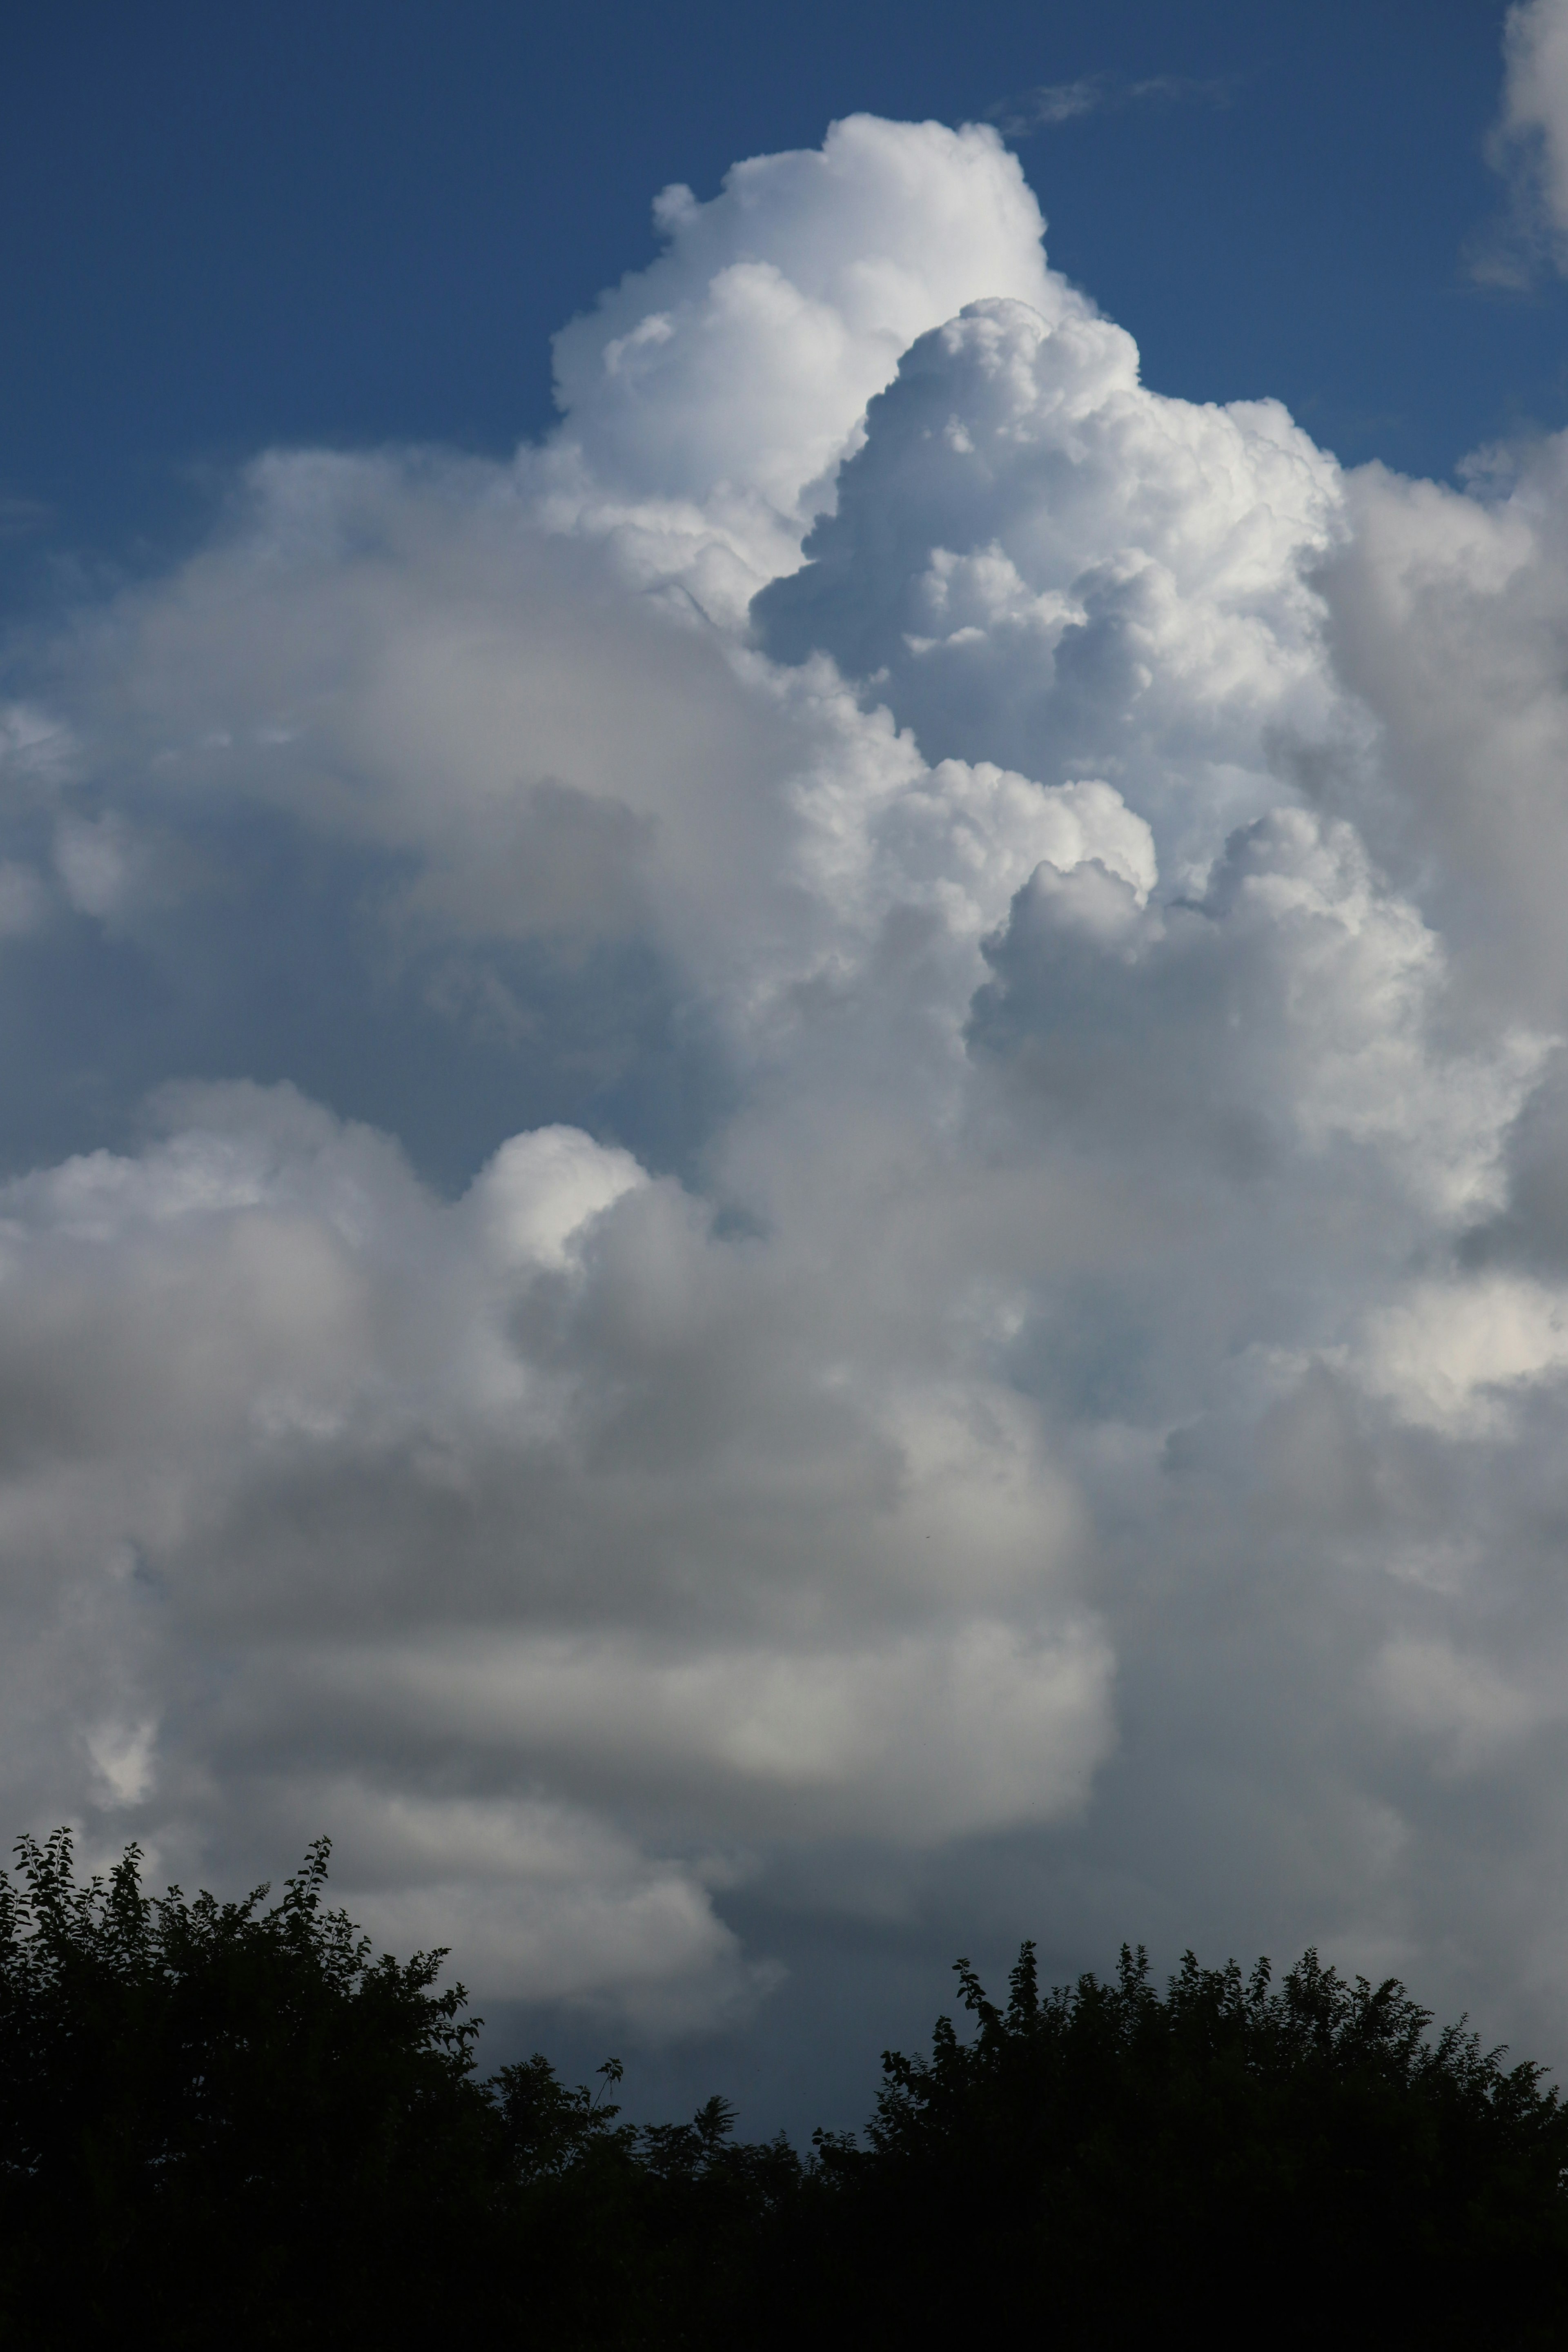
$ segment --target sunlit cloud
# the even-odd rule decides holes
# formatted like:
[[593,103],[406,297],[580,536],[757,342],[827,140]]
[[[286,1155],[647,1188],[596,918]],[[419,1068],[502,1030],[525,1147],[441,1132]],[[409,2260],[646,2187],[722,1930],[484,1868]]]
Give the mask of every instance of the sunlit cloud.
[[[170,1871],[243,1876],[329,1828],[353,1905],[391,1943],[447,1942],[485,1997],[573,2002],[668,2032],[744,2015],[778,1976],[731,1922],[730,1895],[787,1883],[793,1905],[942,1923],[956,1891],[1072,1852],[1053,1929],[1065,1942],[1156,1916],[1221,1944],[1252,1933],[1411,1968],[1450,2006],[1480,1971],[1516,2005],[1552,2000],[1564,1942],[1562,1541],[1568,1400],[1563,766],[1568,461],[1552,441],[1464,490],[1339,467],[1272,401],[1193,406],[1142,383],[1134,341],[1047,266],[1037,205],[997,130],[851,119],[814,151],[748,161],[710,202],[664,192],[659,257],[558,336],[559,428],[502,464],[439,452],[269,450],[237,478],[220,529],[178,565],[83,605],[24,658],[0,734],[0,933],[16,1070],[0,1213],[1,1741],[17,1821],[76,1820],[104,1850],[133,1832]],[[1201,94],[1095,84],[1087,107]]]

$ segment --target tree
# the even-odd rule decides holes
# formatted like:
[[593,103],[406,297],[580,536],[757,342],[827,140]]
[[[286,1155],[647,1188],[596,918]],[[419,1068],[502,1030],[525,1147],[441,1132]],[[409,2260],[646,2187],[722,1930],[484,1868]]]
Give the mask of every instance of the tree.
[[732,2297],[761,2259],[757,2234],[802,2175],[792,2148],[735,2147],[728,2103],[710,2099],[689,2125],[624,2126],[607,2095],[623,2074],[612,2058],[597,2091],[564,2086],[541,2054],[478,2082],[464,1988],[437,1989],[445,1952],[377,1957],[343,1912],[325,1906],[329,1843],[319,1839],[274,1905],[264,1885],[238,1902],[144,1893],[134,1844],[107,1875],[78,1884],[69,1833],[17,1841],[17,1875],[0,1873],[0,2340],[31,2347],[135,2332],[171,2347],[416,2342],[455,2328],[535,2336],[557,2351],[729,2340]]
[[476,2021],[465,2020],[463,1989],[436,1990],[444,1954],[375,1958],[342,1912],[323,1907],[329,1845],[319,1840],[270,1909],[264,1886],[237,1903],[143,1893],[135,1845],[107,1876],[76,1884],[71,1837],[62,1830],[44,1843],[18,1841],[19,1877],[0,1876],[0,2317],[28,2344],[122,2326],[129,2285],[172,2344],[197,2340],[203,2315],[244,2295],[244,2341],[309,2341],[342,2315],[438,2303],[461,2240],[501,2168],[500,2126],[492,2104],[473,2080]]
[[1345,1980],[1310,1952],[1276,1984],[1269,1968],[1204,1969],[1190,1954],[1161,1991],[1142,1951],[1124,1948],[1116,1976],[1044,1990],[1026,1943],[998,2005],[965,1960],[956,1965],[968,2032],[939,2019],[929,2054],[884,2053],[882,2087],[864,2139],[819,2134],[805,2164],[785,2140],[738,2145],[721,2097],[682,2124],[629,2125],[613,2100],[624,2070],[607,2059],[595,2088],[566,2086],[539,2053],[479,2082],[463,1988],[438,1989],[443,1953],[380,1958],[324,1895],[329,1849],[319,1841],[277,1902],[146,1895],[134,1845],[106,1877],[76,1883],[70,1837],[19,1841],[16,1879],[0,1874],[0,2343],[40,2348],[129,2333],[173,2347],[424,2343],[438,2332],[581,2352],[793,2351],[803,2341],[869,2352],[939,2338],[1043,2336],[1064,2352],[1136,2345],[1175,2330],[1232,2341],[1521,2347],[1568,2342],[1568,2116],[1535,2065],[1508,2066],[1461,2025],[1441,2031],[1397,1981]]
[[1162,1995],[1151,1982],[1146,1954],[1123,1948],[1118,1976],[1040,1992],[1033,1945],[1025,1944],[999,2008],[965,1961],[957,1963],[961,2000],[977,2029],[967,2041],[940,2020],[929,2059],[889,2053],[867,2148],[824,2141],[819,2157],[841,2189],[839,2273],[855,2281],[867,2326],[931,2325],[934,2315],[1005,2329],[1049,2323],[1058,2343],[1139,2342],[1183,2312],[1226,2342],[1257,2333],[1280,2342],[1561,2344],[1568,2318],[1568,2116],[1534,2064],[1510,2068],[1460,2024],[1432,2036],[1432,2021],[1397,1981],[1345,1980],[1310,1952],[1275,1986],[1269,1967],[1204,1969],[1189,1952]]

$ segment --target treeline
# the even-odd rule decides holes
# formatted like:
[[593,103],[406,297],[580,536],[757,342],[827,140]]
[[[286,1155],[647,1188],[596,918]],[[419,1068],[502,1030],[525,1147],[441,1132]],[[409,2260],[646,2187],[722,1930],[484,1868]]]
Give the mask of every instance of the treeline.
[[1163,1990],[1125,1948],[1115,1978],[1043,1990],[1026,1944],[1000,2004],[958,1963],[964,2032],[940,2020],[928,2055],[883,2054],[883,2084],[862,2137],[817,2134],[811,2150],[734,2141],[730,2107],[715,2096],[687,2124],[632,2126],[620,2120],[613,2060],[595,2089],[564,2086],[540,2055],[480,2080],[461,1989],[438,1990],[441,1956],[376,1957],[342,1912],[326,1907],[324,1840],[269,1907],[265,1887],[237,1904],[144,1892],[134,1846],[106,1879],[78,1884],[66,1832],[19,1843],[16,1875],[0,1874],[0,2342],[30,2348],[128,2338],[170,2347],[415,2344],[479,2330],[487,2342],[581,2352],[1022,2340],[1096,2348],[1203,2334],[1215,2343],[1558,2346],[1568,2340],[1568,2114],[1533,2064],[1509,2066],[1458,2027],[1440,2032],[1398,1983],[1347,1982],[1310,1954],[1282,1977],[1184,1963]]

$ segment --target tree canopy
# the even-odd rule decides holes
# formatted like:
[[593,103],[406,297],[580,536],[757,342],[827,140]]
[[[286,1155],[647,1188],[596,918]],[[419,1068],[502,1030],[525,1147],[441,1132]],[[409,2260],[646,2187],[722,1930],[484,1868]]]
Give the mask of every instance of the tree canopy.
[[18,1842],[16,1874],[0,1874],[0,2342],[48,2347],[128,2327],[170,2346],[411,2342],[458,2325],[586,2352],[683,2346],[902,2345],[939,2331],[1044,2331],[1059,2346],[1131,2344],[1178,2324],[1232,2339],[1542,2346],[1568,2336],[1568,2115],[1535,2064],[1508,2064],[1460,2025],[1440,2030],[1399,1983],[1345,1979],[1310,1953],[1284,1974],[1184,1962],[1162,1989],[1142,1951],[1124,1948],[1115,1974],[1043,1990],[1028,1943],[998,2004],[966,1961],[956,1964],[965,2029],[939,2019],[928,2054],[883,2053],[883,2083],[863,2137],[819,2133],[804,2158],[785,2141],[736,2143],[731,2107],[715,2095],[686,2124],[627,2125],[613,2097],[623,2068],[607,2060],[595,2087],[566,2085],[540,2053],[480,2080],[463,1988],[440,1986],[445,1953],[381,1957],[325,1896],[329,1848],[319,1841],[277,1901],[146,1894],[134,1845],[106,1876],[79,1883],[68,1832]]
[[1261,2330],[1276,2340],[1498,2343],[1558,2341],[1568,2307],[1568,2117],[1536,2064],[1505,2065],[1460,2024],[1440,2031],[1398,1981],[1346,1980],[1310,1951],[1276,1983],[1270,1967],[1204,1969],[1190,1952],[1163,1991],[1152,1984],[1145,1952],[1123,1948],[1116,1976],[1041,1992],[1033,1944],[1025,1944],[1000,2008],[965,1961],[957,1963],[961,2001],[976,2029],[967,2040],[941,2019],[929,2058],[889,2053],[866,2151],[830,2144],[818,2156],[843,2182],[853,2279],[880,2246],[909,2315],[942,2309],[1008,2327],[1049,2317],[1067,2342],[1132,2341],[1188,2310],[1228,2341]]

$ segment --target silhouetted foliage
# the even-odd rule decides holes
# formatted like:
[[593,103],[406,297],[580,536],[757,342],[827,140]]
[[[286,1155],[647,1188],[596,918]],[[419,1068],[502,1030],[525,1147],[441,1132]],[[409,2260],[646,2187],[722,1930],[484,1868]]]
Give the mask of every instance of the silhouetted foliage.
[[1440,2032],[1397,1982],[1346,1981],[1310,1953],[1283,1977],[1184,1963],[1160,1991],[1142,1951],[1123,1950],[1119,1974],[1044,1992],[1026,1944],[1003,2007],[958,1963],[968,2034],[939,2020],[929,2056],[883,2055],[883,2086],[864,2139],[819,2133],[805,2163],[786,2142],[735,2144],[732,2109],[715,2096],[688,2124],[630,2126],[612,2098],[623,2069],[609,2059],[596,2088],[564,2086],[541,2054],[479,2081],[462,1988],[437,1990],[443,1953],[381,1958],[324,1896],[328,1846],[320,1841],[277,1902],[145,1895],[134,1846],[106,1877],[78,1885],[66,1832],[20,1843],[16,1879],[0,1873],[0,2341],[44,2347],[129,2334],[171,2347],[415,2343],[459,2331],[566,2352],[659,2352],[668,2347],[881,2346],[1027,2333],[1061,2347],[1133,2345],[1172,2332],[1275,2341],[1521,2347],[1568,2342],[1568,2116],[1534,2065],[1506,2066],[1461,2027]]
[[68,1832],[18,1841],[16,1878],[0,1872],[0,2340],[24,2346],[76,2345],[128,2330],[171,2347],[421,2342],[453,2326],[523,2329],[557,2347],[700,2342],[699,2311],[717,2315],[759,2260],[754,2230],[802,2176],[793,2149],[733,2147],[727,2103],[711,2099],[689,2126],[626,2126],[606,2095],[622,2071],[610,2060],[598,2093],[564,2087],[541,2055],[478,2083],[464,1989],[437,1990],[445,1953],[376,1958],[343,1912],[324,1907],[329,1844],[320,1840],[271,1907],[264,1886],[238,1903],[144,1894],[136,1846],[103,1878],[76,1883]]
[[1269,1968],[1204,1969],[1190,1953],[1163,1995],[1151,1983],[1146,1954],[1123,1948],[1117,1979],[1040,1992],[1033,1945],[1025,1944],[1000,2009],[965,1961],[957,1964],[962,2001],[977,2028],[966,2042],[942,2019],[928,2059],[889,2053],[867,2149],[824,2140],[818,2158],[837,2183],[838,2278],[872,2331],[888,2326],[889,2294],[910,2325],[1040,2326],[1071,2344],[1134,2343],[1184,2315],[1226,2343],[1262,2334],[1275,2341],[1515,2345],[1568,2341],[1568,2116],[1535,2065],[1504,2066],[1460,2025],[1430,2037],[1431,2019],[1396,1982],[1346,1981],[1310,1952],[1275,1985]]
[[375,1958],[343,1914],[322,1907],[328,1846],[321,1840],[269,1910],[265,1886],[237,1904],[143,1893],[134,1845],[105,1879],[75,1884],[70,1837],[62,1830],[46,1843],[18,1842],[19,1883],[0,1873],[0,2305],[24,2342],[122,2326],[128,2285],[173,2341],[243,2284],[250,2340],[290,2342],[333,2310],[381,2308],[393,2279],[417,2289],[444,2287],[443,2262],[407,2250],[463,2232],[496,2168],[494,2111],[472,2079],[475,2023],[462,2021],[462,1989],[435,1990],[444,1954]]

